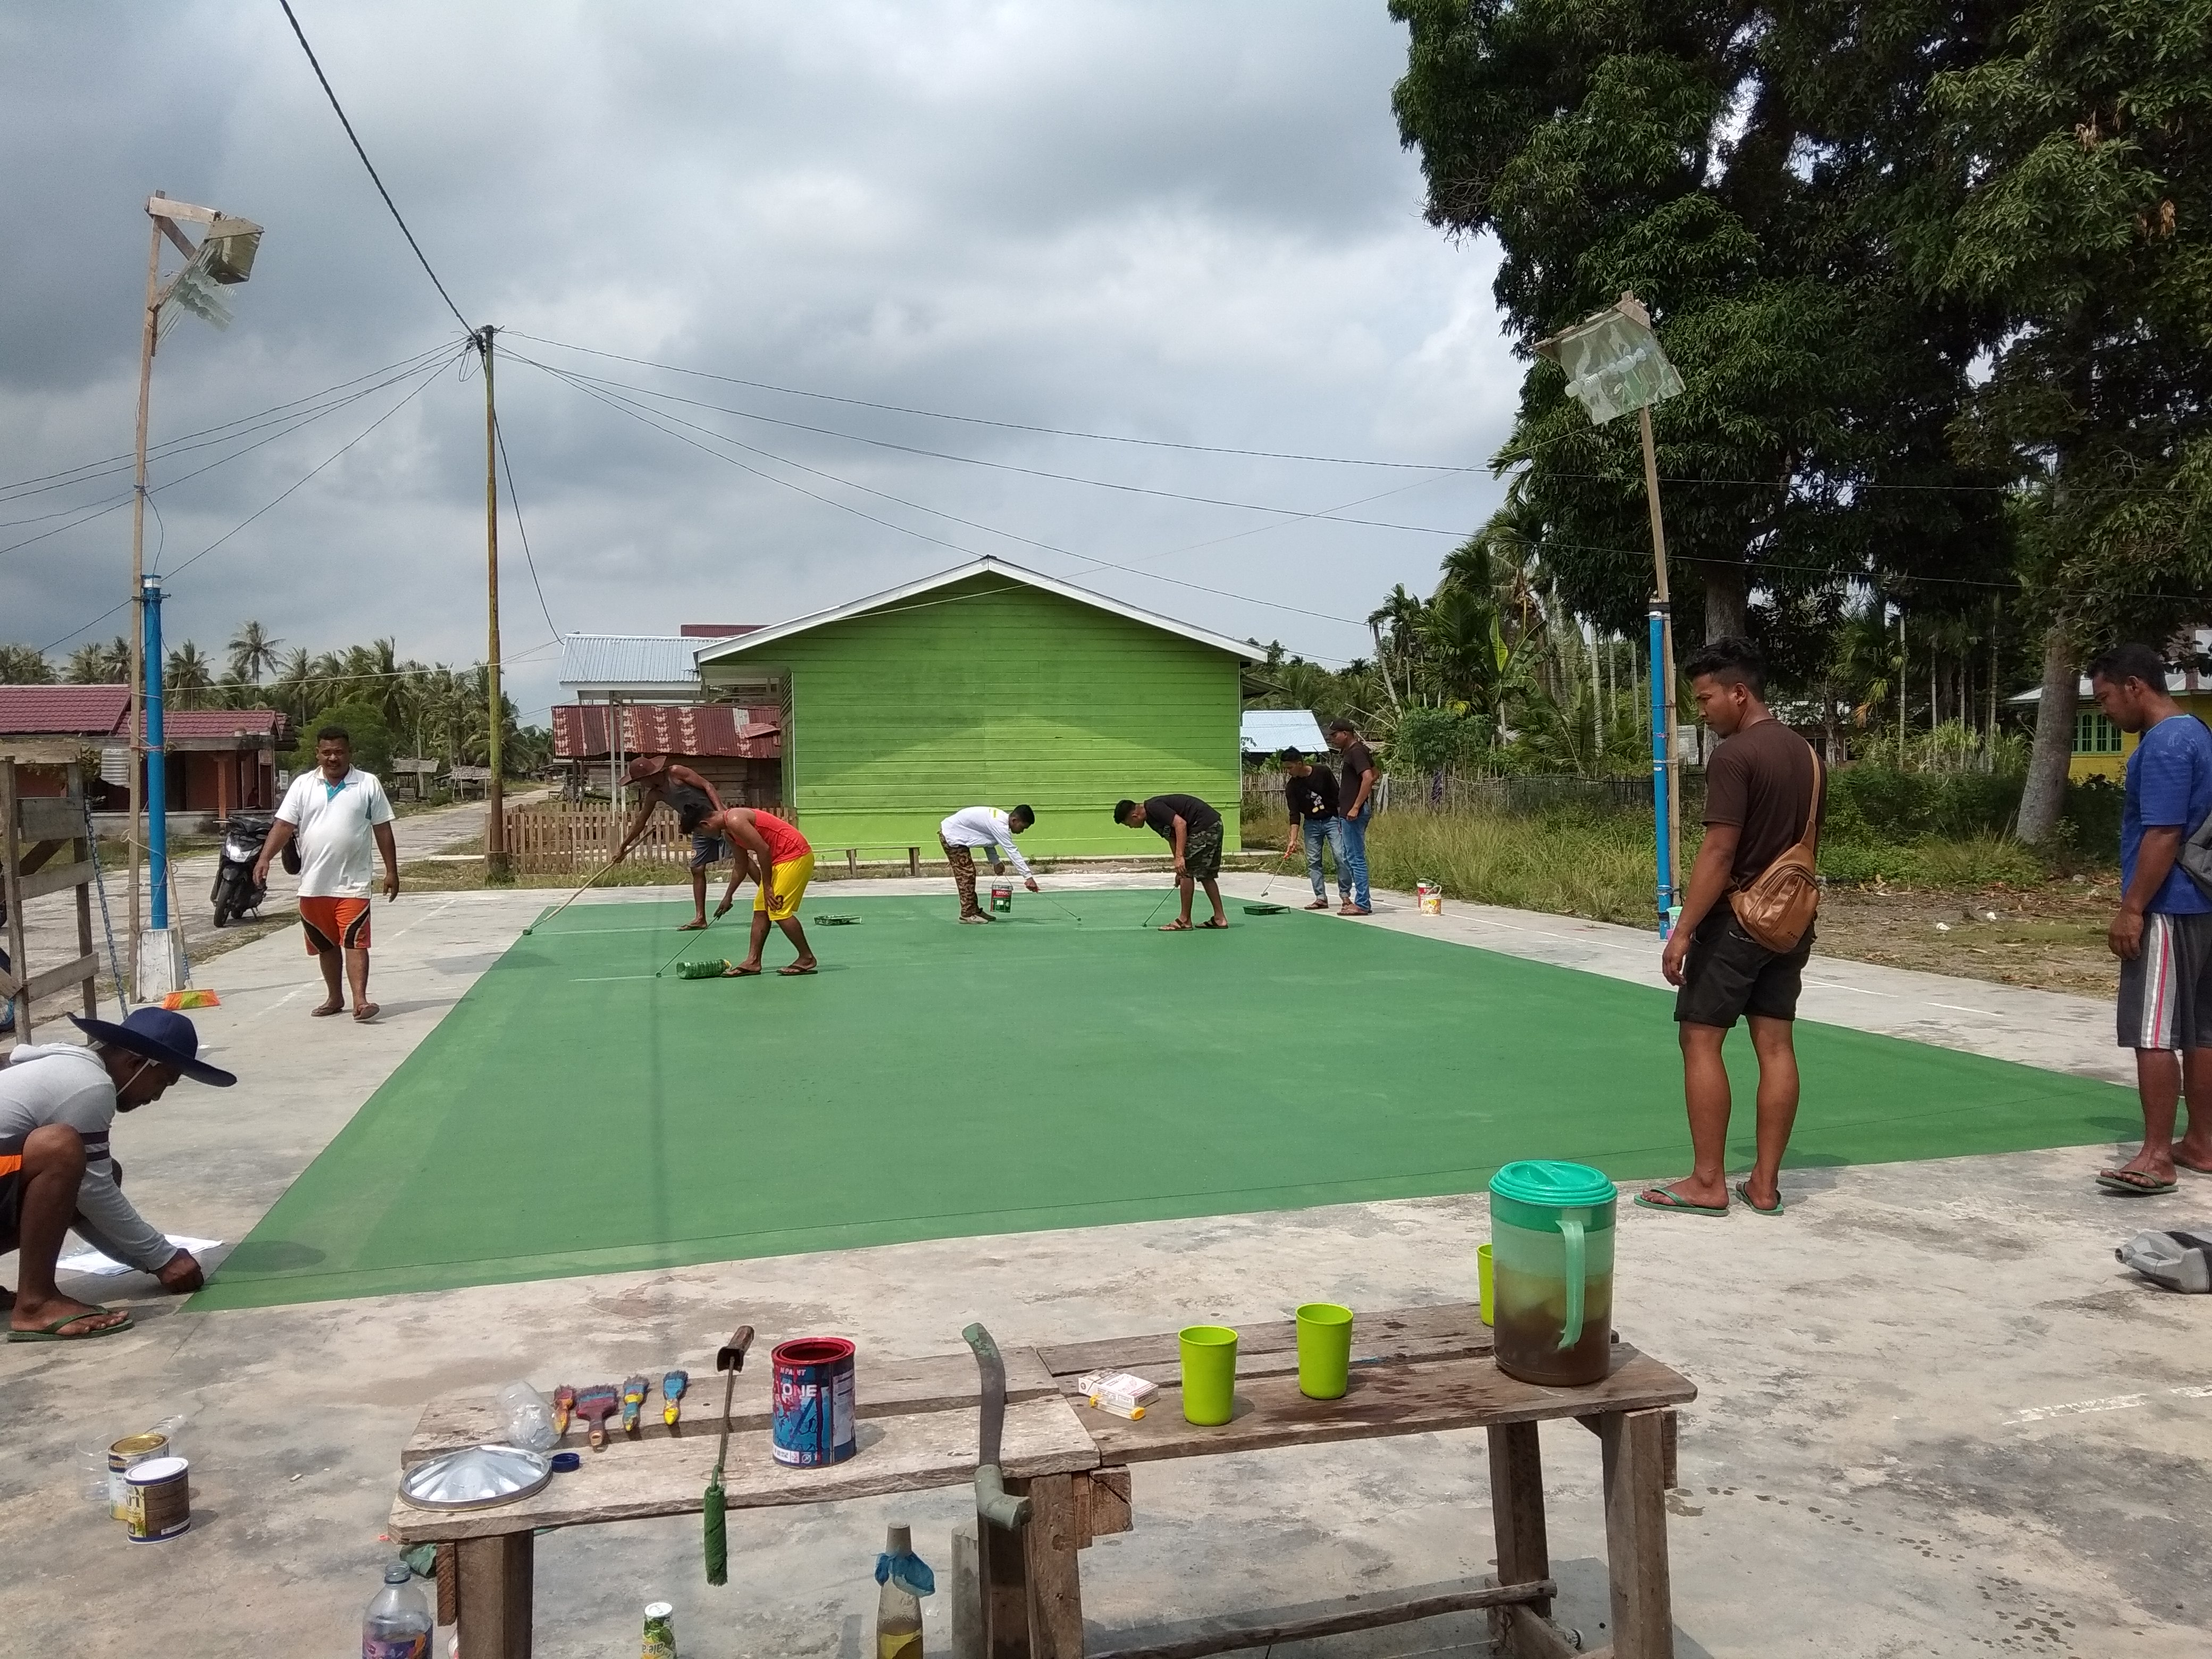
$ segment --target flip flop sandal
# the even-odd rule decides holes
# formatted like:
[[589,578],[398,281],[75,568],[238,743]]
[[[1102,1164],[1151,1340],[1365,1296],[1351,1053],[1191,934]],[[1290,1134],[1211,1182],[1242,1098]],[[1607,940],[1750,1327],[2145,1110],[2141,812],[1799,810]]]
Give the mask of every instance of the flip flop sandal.
[[1160,927],[1157,931],[1170,932],[1193,931],[1192,924],[1178,921]]
[[[1209,920],[1197,925],[1200,930],[1223,930],[1230,926],[1224,920]],[[1273,913],[1273,912],[1261,912],[1261,914]]]
[[1735,1183],[1733,1189],[1736,1194],[1754,1213],[1765,1216],[1779,1216],[1784,1213],[1785,1205],[1778,1187],[1776,1202],[1770,1207],[1759,1206],[1750,1197],[1747,1181]]
[[9,1343],[64,1342],[87,1340],[118,1334],[134,1328],[132,1319],[127,1315],[118,1323],[71,1334],[64,1334],[62,1328],[77,1321],[113,1311],[104,1306],[94,1306],[88,1311],[65,1316],[36,1330],[11,1330],[7,1336]]
[[2131,1197],[2143,1197],[2164,1195],[2178,1191],[2179,1181],[2167,1180],[2161,1182],[2155,1177],[2138,1172],[2108,1170],[2100,1172],[2096,1178],[2096,1185],[2103,1191],[2118,1195]]
[[1639,1206],[1666,1212],[1719,1217],[1727,1214],[1728,1205],[1705,1206],[1694,1203],[1663,1188],[1655,1188],[1638,1194],[1633,1201]]
[[804,976],[816,975],[818,971],[818,967],[803,966],[793,963],[777,970],[778,976]]

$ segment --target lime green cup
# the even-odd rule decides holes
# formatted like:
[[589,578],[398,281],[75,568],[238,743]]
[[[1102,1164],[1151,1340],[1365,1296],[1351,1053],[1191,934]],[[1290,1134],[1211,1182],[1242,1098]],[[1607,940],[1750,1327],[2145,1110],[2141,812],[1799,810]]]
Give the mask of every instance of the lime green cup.
[[1300,1393],[1307,1397],[1323,1400],[1342,1398],[1347,1389],[1353,1316],[1352,1310],[1338,1304],[1301,1304],[1296,1310],[1297,1371]]
[[1234,1392],[1238,1338],[1236,1330],[1220,1326],[1200,1325],[1183,1328],[1180,1334],[1183,1410],[1186,1421],[1197,1425],[1218,1425],[1228,1424],[1233,1416]]
[[1492,1243],[1485,1243],[1478,1247],[1479,1306],[1481,1322],[1486,1326],[1494,1325],[1494,1271]]

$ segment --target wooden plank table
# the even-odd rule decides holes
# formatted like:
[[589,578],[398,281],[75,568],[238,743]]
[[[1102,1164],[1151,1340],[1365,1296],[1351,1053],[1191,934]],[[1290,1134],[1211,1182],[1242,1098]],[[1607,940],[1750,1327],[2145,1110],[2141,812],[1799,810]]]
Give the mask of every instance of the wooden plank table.
[[[985,1529],[983,1613],[989,1659],[1085,1659],[1079,1553],[1095,1539],[1132,1524],[1132,1466],[1149,1462],[1479,1427],[1487,1431],[1498,1569],[1494,1582],[1439,1595],[1364,1598],[1303,1620],[1256,1615],[1223,1621],[1169,1644],[1088,1659],[1178,1659],[1477,1607],[1489,1608],[1504,1651],[1516,1659],[1561,1659],[1573,1650],[1549,1616],[1557,1589],[1550,1573],[1537,1425],[1573,1419],[1601,1437],[1612,1604],[1612,1659],[1672,1659],[1673,1647],[1663,1494],[1673,1483],[1674,1408],[1694,1398],[1694,1387],[1669,1368],[1616,1340],[1611,1375],[1591,1388],[1560,1390],[1522,1382],[1498,1370],[1474,1304],[1359,1314],[1349,1388],[1340,1401],[1309,1401],[1297,1390],[1294,1326],[1286,1321],[1241,1329],[1235,1414],[1229,1425],[1200,1428],[1183,1420],[1175,1334],[1005,1352],[1009,1390],[1001,1462],[1009,1489],[1030,1496],[1035,1514],[1018,1542]],[[462,1623],[471,1659],[528,1659],[534,1530],[696,1512],[716,1452],[718,1398],[671,1436],[654,1415],[637,1441],[613,1433],[609,1446],[524,1502],[483,1510],[441,1513],[394,1502],[390,1533],[401,1544],[441,1543],[441,1621]],[[860,1355],[857,1456],[823,1470],[787,1469],[770,1456],[766,1367],[740,1376],[724,1485],[730,1510],[800,1504],[964,1484],[974,1475],[978,1431],[976,1366],[966,1352],[875,1366]],[[402,1455],[403,1463],[501,1437],[501,1425],[488,1397],[457,1396],[431,1403]],[[1129,1370],[1162,1384],[1163,1396],[1133,1422],[1076,1405],[1074,1378],[1088,1370]],[[563,1447],[583,1444],[578,1424]],[[707,1405],[696,1383],[686,1401]]]

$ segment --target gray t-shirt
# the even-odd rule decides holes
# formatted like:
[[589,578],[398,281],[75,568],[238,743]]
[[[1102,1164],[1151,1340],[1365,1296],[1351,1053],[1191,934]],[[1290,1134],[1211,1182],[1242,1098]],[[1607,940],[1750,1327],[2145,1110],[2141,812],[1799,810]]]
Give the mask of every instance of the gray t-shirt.
[[109,1145],[110,1127],[118,1109],[115,1086],[100,1057],[86,1047],[66,1044],[19,1045],[0,1072],[0,1146],[16,1146],[35,1128],[59,1124],[76,1129],[83,1139],[87,1162],[78,1190],[75,1230],[97,1249],[112,1258],[151,1273],[167,1264],[176,1249],[136,1211],[114,1182]]

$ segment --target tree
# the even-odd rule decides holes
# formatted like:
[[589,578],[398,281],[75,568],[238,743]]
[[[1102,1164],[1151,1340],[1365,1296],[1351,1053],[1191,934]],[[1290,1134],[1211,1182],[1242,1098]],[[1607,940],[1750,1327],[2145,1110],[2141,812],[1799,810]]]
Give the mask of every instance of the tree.
[[80,684],[129,684],[131,656],[131,641],[119,635],[106,645],[89,642],[75,649],[68,660],[64,676],[69,683]]
[[210,664],[193,641],[187,640],[169,652],[164,672],[164,694],[170,705],[181,709],[197,709],[208,705],[214,684]]
[[277,648],[283,641],[267,634],[261,623],[250,620],[243,623],[228,644],[232,672],[246,678],[258,689],[263,673],[275,667],[279,660]]
[[0,684],[23,685],[53,684],[56,677],[52,666],[42,652],[27,645],[0,643]]
[[329,725],[343,727],[349,734],[354,764],[360,769],[381,775],[387,771],[394,751],[393,736],[376,709],[364,703],[339,703],[320,710],[311,723],[302,726],[300,743],[290,762],[295,772],[313,769],[315,765],[316,731]]
[[1915,276],[1926,294],[1966,298],[1994,309],[1990,374],[1959,422],[1960,445],[2026,487],[2021,570],[2044,623],[2040,705],[2018,827],[2023,840],[2040,840],[2057,823],[2069,759],[2078,663],[2086,647],[2130,635],[2161,641],[2212,608],[2212,4],[2206,0],[2036,0],[2009,15],[1985,61],[1935,76],[1929,94],[1943,142],[1905,218]]

